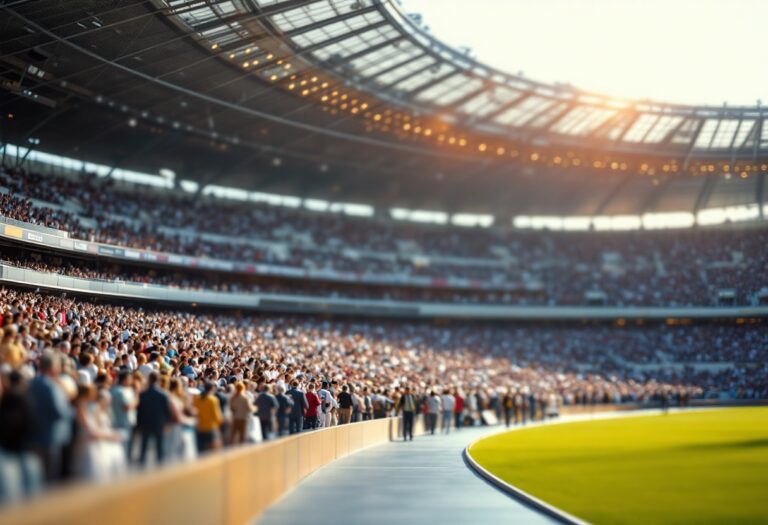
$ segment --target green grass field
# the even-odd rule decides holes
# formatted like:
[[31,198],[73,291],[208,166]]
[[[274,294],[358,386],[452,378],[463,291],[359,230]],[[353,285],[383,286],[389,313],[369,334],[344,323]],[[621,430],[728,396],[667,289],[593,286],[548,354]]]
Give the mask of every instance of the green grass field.
[[735,408],[568,423],[524,429],[483,439],[471,447],[469,452],[475,460],[498,477],[539,498],[582,519],[598,524],[639,524],[686,523],[705,524],[768,523],[768,408]]

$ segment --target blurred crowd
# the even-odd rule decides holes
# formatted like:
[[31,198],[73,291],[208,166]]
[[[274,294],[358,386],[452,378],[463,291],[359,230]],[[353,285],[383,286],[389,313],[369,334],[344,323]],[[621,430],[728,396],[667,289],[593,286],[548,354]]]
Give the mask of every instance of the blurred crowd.
[[[461,295],[469,302],[497,302],[507,304],[585,304],[588,293],[596,303],[620,306],[638,305],[671,306],[726,304],[747,305],[759,301],[757,293],[768,287],[768,275],[763,270],[768,262],[768,230],[695,230],[620,232],[527,232],[505,228],[466,228],[408,223],[378,218],[362,218],[256,203],[241,203],[209,197],[121,187],[87,174],[78,179],[38,175],[5,167],[0,176],[7,193],[0,195],[0,214],[13,219],[65,230],[77,238],[137,248],[247,262],[264,262],[302,268],[319,268],[360,273],[383,273],[430,277],[438,280],[453,277],[525,288],[524,283],[540,284],[543,292],[535,294],[468,292]],[[257,247],[252,241],[278,242],[285,250]]]
[[[428,428],[434,428],[439,413],[447,428],[480,422],[485,410],[520,421],[554,415],[562,405],[614,402],[648,402],[723,394],[752,398],[768,396],[764,343],[757,360],[713,373],[688,368],[636,372],[609,357],[629,346],[632,333],[597,327],[551,327],[335,320],[307,317],[269,317],[137,308],[114,304],[95,303],[59,295],[46,295],[2,287],[0,293],[0,493],[8,502],[69,479],[110,480],[146,465],[185,461],[221,448],[339,424],[386,416],[410,409],[424,415]],[[744,347],[756,342],[742,332],[706,326],[703,335],[682,327],[691,347],[716,339],[739,340]],[[679,335],[638,328],[635,349]],[[765,340],[763,327],[757,333]]]

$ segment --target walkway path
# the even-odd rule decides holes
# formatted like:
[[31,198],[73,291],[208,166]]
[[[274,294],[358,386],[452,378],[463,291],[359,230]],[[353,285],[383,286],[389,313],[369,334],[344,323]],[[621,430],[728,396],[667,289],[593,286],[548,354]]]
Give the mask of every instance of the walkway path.
[[552,524],[552,520],[497,490],[475,474],[463,461],[462,452],[466,445],[485,434],[499,432],[499,427],[462,429],[447,436],[417,436],[413,442],[390,442],[355,453],[320,469],[303,480],[296,488],[268,510],[256,524],[261,525],[311,524],[386,525],[420,523],[438,523],[442,525],[479,523],[488,524]]

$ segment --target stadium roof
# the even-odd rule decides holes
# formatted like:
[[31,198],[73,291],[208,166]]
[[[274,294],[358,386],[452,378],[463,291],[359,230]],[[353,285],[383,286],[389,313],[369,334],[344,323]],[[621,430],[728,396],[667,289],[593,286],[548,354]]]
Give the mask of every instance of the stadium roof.
[[[694,203],[708,196],[721,174],[747,181],[743,192],[752,201],[762,198],[768,139],[767,111],[758,107],[698,107],[613,99],[563,86],[547,85],[497,71],[434,39],[391,0],[148,0],[128,3],[79,0],[57,3],[18,0],[1,6],[5,25],[1,52],[4,140],[18,144],[41,143],[40,148],[71,156],[80,155],[103,163],[148,170],[168,167],[204,184],[216,183],[367,202],[379,200],[415,206],[562,210],[610,207],[612,198],[638,183],[652,194],[635,205],[648,210],[672,187],[684,183],[692,188]],[[696,181],[672,181],[694,173]]]

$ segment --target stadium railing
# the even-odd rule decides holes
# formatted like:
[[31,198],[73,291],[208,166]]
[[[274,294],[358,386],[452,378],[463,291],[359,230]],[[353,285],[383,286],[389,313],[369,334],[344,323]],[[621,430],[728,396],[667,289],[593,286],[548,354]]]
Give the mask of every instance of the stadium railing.
[[202,523],[228,525],[242,525],[252,520],[305,477],[322,466],[364,448],[385,442],[397,436],[399,429],[398,418],[386,418],[307,432],[256,445],[239,447],[212,454],[191,463],[169,467],[150,472],[134,474],[108,485],[80,484],[53,490],[39,498],[0,511],[0,523],[19,525],[95,525],[100,524],[125,525],[173,523]]
[[[397,439],[401,431],[401,418],[385,418],[306,432],[264,443],[239,447],[211,454],[194,462],[146,472],[135,473],[111,484],[101,485],[81,483],[52,490],[38,498],[0,510],[0,523],[19,525],[100,525],[107,522],[113,525],[134,525],[180,523],[205,523],[227,525],[242,525],[253,520],[308,475],[327,464],[364,448]],[[566,405],[559,411],[562,415],[637,409],[637,404],[612,405]],[[414,431],[416,435],[425,433],[423,417],[416,417]]]
[[107,296],[117,299],[162,302],[173,304],[209,306],[275,312],[377,316],[415,318],[436,318],[515,319],[521,320],[552,319],[566,320],[635,318],[652,319],[681,318],[727,318],[768,316],[768,305],[755,307],[596,307],[574,306],[509,306],[477,304],[432,303],[367,299],[354,299],[286,294],[236,293],[185,289],[169,286],[123,281],[109,281],[81,278],[17,267],[8,263],[0,263],[0,281],[12,285],[37,287],[55,291],[77,293],[92,296]]

